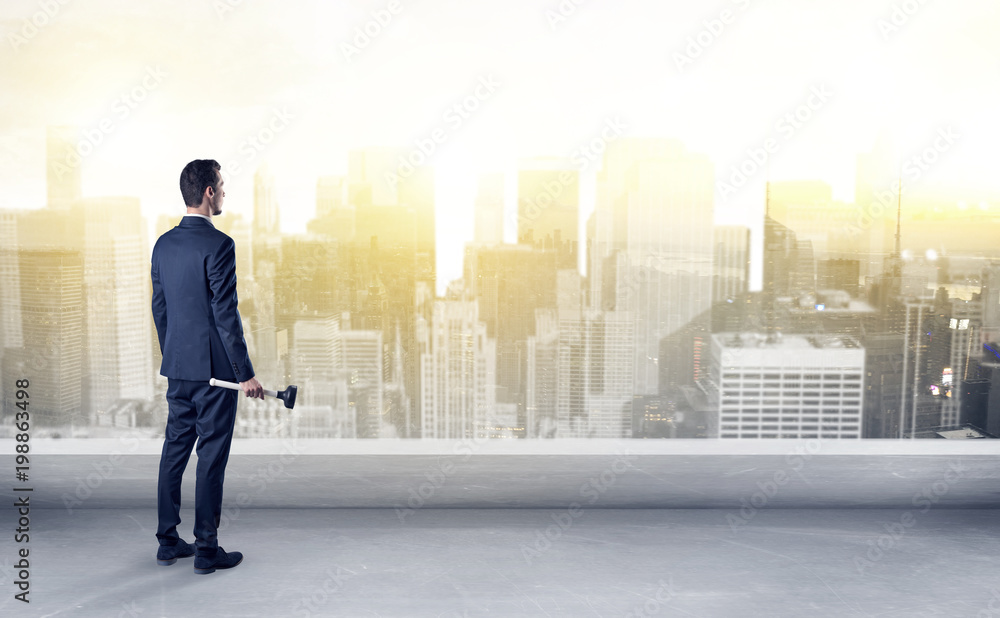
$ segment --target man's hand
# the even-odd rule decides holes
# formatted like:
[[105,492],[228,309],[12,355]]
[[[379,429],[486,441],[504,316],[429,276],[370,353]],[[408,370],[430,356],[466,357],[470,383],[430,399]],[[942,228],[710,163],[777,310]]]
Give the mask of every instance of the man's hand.
[[240,383],[241,388],[247,397],[264,399],[264,389],[257,379],[255,377]]

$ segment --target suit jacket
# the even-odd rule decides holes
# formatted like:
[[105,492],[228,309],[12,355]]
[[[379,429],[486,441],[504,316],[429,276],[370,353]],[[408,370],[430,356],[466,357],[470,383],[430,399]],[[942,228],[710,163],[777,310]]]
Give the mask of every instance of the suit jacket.
[[243,382],[255,376],[248,354],[239,312],[236,286],[235,243],[229,236],[218,230],[207,220],[200,217],[183,217],[179,225],[160,236],[153,249],[151,261],[152,297],[152,311],[163,359],[159,373],[165,377],[184,380],[207,381],[213,377],[223,380]]

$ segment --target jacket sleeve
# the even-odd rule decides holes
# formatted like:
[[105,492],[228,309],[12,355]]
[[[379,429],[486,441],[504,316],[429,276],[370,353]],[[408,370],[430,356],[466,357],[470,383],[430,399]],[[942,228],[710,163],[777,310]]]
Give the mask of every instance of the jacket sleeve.
[[235,261],[235,242],[227,236],[224,241],[209,259],[207,275],[212,296],[211,304],[216,326],[237,378],[241,382],[251,379],[255,374],[248,353],[238,308],[237,287]]
[[151,263],[152,297],[152,312],[161,352],[162,354],[167,330],[167,320],[166,303],[160,279],[158,261],[156,252],[154,247]]

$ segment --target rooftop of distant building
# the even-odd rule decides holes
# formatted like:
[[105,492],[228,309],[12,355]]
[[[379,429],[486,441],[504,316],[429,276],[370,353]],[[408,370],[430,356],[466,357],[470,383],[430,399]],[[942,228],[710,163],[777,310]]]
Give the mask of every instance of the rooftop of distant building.
[[769,333],[749,332],[739,333],[721,333],[713,335],[713,339],[718,341],[721,345],[727,348],[757,348],[791,350],[814,349],[858,349],[862,347],[856,339],[847,335],[833,334],[783,334],[779,332]]

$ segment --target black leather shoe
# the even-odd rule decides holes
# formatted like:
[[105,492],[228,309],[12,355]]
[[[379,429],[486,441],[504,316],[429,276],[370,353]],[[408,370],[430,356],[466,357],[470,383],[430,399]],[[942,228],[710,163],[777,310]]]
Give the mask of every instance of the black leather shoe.
[[174,564],[178,558],[189,557],[195,555],[195,547],[189,544],[182,539],[179,539],[177,544],[172,546],[162,545],[158,548],[157,555],[157,564],[163,566],[168,566]]
[[218,547],[214,557],[196,556],[194,563],[194,570],[195,574],[208,574],[212,573],[218,569],[227,569],[235,567],[242,562],[243,554],[239,552],[226,552],[222,547]]

